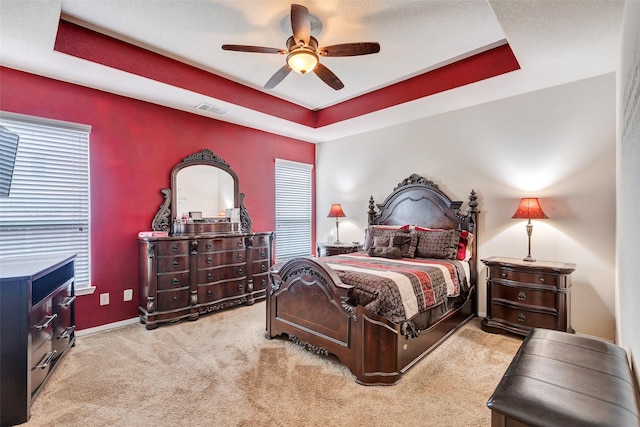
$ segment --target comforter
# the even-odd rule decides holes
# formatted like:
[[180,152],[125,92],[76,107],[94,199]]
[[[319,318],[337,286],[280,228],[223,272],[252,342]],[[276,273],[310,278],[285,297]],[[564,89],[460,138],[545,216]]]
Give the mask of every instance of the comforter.
[[468,290],[468,281],[464,261],[417,258],[390,259],[378,257],[371,257],[365,252],[321,258],[336,272],[343,283],[353,286],[350,303],[363,306],[373,313],[384,317],[396,323],[407,321],[432,308],[446,303],[448,297],[457,296]]

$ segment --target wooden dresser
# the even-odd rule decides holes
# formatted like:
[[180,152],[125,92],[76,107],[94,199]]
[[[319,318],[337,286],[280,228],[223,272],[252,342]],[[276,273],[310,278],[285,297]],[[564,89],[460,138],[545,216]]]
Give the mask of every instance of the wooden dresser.
[[147,329],[154,329],[162,322],[174,322],[186,318],[194,320],[202,314],[244,304],[250,305],[257,301],[264,299],[271,269],[273,232],[251,233],[229,233],[175,236],[167,237],[139,237],[140,274],[139,307],[141,322],[145,324]]
[[32,402],[41,391],[57,364],[75,342],[74,294],[75,266],[75,255],[39,255],[0,259],[0,329],[0,426],[23,424],[29,419]]
[[571,275],[576,268],[575,264],[544,261],[527,262],[520,259],[501,257],[492,257],[481,261],[487,266],[487,314],[481,323],[482,329],[488,332],[497,333],[510,332],[525,336],[532,328],[544,328],[574,333],[571,327]]

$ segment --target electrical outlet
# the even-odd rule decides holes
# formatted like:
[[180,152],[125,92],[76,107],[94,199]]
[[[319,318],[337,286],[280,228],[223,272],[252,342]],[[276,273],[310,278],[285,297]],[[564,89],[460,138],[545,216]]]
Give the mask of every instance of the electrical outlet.
[[100,304],[101,306],[110,304],[109,303],[109,293],[101,293],[100,296]]
[[131,289],[127,289],[125,290],[124,291],[124,301],[131,301],[133,297],[133,290]]

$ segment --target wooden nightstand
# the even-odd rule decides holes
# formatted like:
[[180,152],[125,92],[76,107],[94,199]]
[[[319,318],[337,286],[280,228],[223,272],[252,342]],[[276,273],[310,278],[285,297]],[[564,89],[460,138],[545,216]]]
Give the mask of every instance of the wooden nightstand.
[[571,274],[576,268],[575,264],[545,261],[527,262],[514,258],[492,257],[481,261],[487,266],[487,314],[480,324],[484,331],[495,333],[510,332],[525,336],[532,328],[544,328],[574,333],[571,327]]
[[339,243],[341,244],[321,242],[323,243],[317,243],[317,256],[321,257],[338,255],[351,253],[360,251],[364,248],[362,244],[352,243]]

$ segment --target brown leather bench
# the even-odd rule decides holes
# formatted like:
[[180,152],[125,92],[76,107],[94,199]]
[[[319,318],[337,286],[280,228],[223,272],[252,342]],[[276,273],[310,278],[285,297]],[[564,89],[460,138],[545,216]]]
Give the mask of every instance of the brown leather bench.
[[543,329],[533,329],[525,339],[487,404],[492,412],[492,427],[531,426],[606,426],[627,427],[640,426],[640,412],[638,404],[638,393],[629,367],[625,350],[613,344],[595,339],[563,332]]

